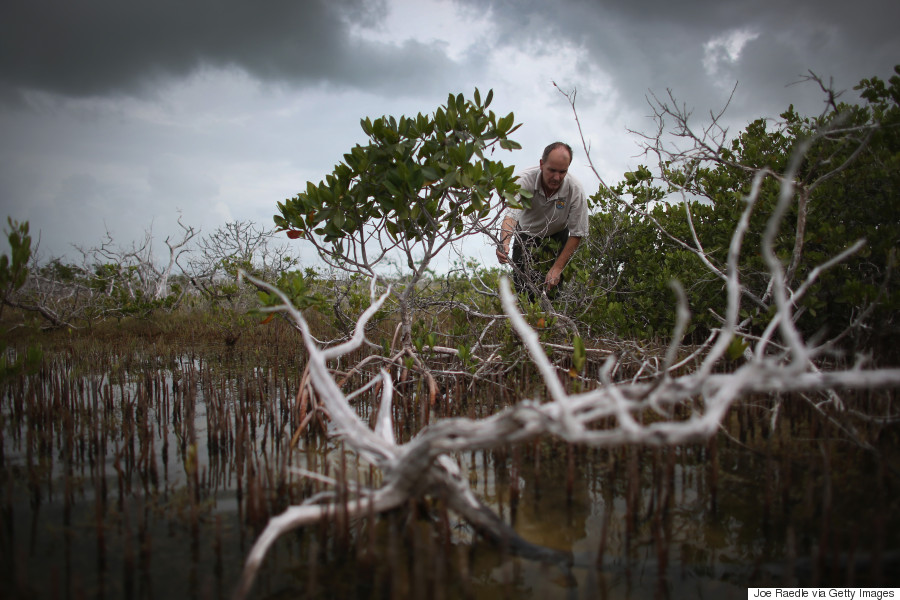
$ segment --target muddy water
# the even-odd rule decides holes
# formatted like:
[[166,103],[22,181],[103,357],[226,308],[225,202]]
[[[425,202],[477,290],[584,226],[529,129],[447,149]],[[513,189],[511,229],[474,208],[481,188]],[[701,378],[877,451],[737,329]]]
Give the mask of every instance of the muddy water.
[[[348,524],[339,519],[287,535],[274,546],[253,592],[257,598],[645,598],[746,597],[746,586],[786,584],[807,585],[900,586],[900,505],[896,430],[856,423],[850,435],[810,408],[803,398],[782,398],[773,428],[774,399],[756,398],[734,410],[721,435],[706,444],[668,448],[589,449],[545,439],[497,451],[477,451],[454,456],[480,497],[531,542],[572,553],[572,565],[541,565],[513,556],[481,539],[446,511],[439,497],[376,518]],[[378,476],[314,427],[291,441],[302,419],[296,400],[301,357],[217,349],[202,353],[155,355],[140,350],[76,357],[69,352],[47,357],[42,373],[6,383],[0,402],[0,598],[229,598],[249,548],[269,516],[328,488],[290,471],[297,467],[371,484]],[[430,417],[479,414],[499,401],[493,389],[438,404]],[[398,439],[416,428],[415,392],[401,388],[395,411]],[[884,412],[893,398],[870,394],[844,400],[866,412]],[[362,399],[357,409],[368,420],[372,408]]]

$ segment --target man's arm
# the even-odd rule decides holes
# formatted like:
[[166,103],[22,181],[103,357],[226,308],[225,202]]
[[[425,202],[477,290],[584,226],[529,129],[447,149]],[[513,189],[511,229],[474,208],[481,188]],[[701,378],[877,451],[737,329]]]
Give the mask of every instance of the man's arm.
[[545,279],[545,283],[548,289],[552,289],[559,284],[562,272],[570,259],[581,243],[581,237],[570,236],[553,265],[548,272]]
[[498,260],[501,264],[505,264],[509,262],[509,253],[511,240],[517,224],[517,220],[507,214],[503,221],[500,230],[500,244],[497,249],[496,253]]

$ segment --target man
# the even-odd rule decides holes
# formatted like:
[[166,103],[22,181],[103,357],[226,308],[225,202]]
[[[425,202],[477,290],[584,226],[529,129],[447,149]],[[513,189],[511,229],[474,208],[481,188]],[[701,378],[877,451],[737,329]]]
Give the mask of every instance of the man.
[[517,292],[526,292],[533,302],[536,290],[543,286],[551,293],[561,282],[564,268],[588,232],[588,217],[586,197],[579,181],[567,173],[573,157],[571,147],[563,142],[555,142],[545,148],[538,166],[526,169],[517,176],[522,189],[532,191],[531,207],[527,209],[508,209],[501,226],[500,241],[496,254],[500,264],[508,264],[510,242],[514,236],[517,243],[513,251],[514,281]]

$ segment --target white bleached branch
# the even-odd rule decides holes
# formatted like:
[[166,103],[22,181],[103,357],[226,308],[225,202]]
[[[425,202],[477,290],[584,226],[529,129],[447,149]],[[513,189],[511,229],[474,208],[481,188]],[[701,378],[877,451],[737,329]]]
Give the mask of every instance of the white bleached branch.
[[[358,418],[325,363],[362,347],[366,323],[380,307],[389,292],[376,299],[360,318],[351,340],[324,351],[312,340],[304,317],[280,292],[258,280],[252,282],[279,294],[284,304],[267,310],[286,311],[301,329],[309,354],[311,380],[335,424],[333,432],[348,446],[383,472],[383,487],[362,494],[363,500],[339,504],[293,506],[271,520],[249,553],[237,597],[245,597],[270,546],[283,533],[340,513],[355,518],[386,511],[425,494],[439,495],[478,531],[492,539],[505,541],[515,553],[567,567],[567,554],[529,544],[480,501],[449,457],[450,453],[500,447],[551,434],[568,442],[596,446],[614,446],[633,443],[655,446],[703,441],[715,434],[732,404],[747,394],[824,391],[845,388],[875,388],[900,387],[900,369],[821,371],[798,371],[797,366],[758,356],[731,373],[713,373],[705,367],[692,374],[649,382],[610,383],[582,394],[566,394],[535,333],[520,314],[507,279],[500,281],[503,308],[545,380],[552,401],[545,403],[525,400],[493,416],[477,420],[462,418],[445,419],[425,428],[407,444],[397,445],[392,432],[391,409],[393,387],[385,371],[379,374],[382,384],[379,414],[373,432]],[[663,419],[643,425],[636,416],[649,408],[662,409],[688,404],[698,407],[687,419]],[[597,427],[601,420],[616,418],[616,427],[601,429]],[[731,314],[725,327],[733,327],[736,317]],[[736,282],[730,292],[739,296]]]

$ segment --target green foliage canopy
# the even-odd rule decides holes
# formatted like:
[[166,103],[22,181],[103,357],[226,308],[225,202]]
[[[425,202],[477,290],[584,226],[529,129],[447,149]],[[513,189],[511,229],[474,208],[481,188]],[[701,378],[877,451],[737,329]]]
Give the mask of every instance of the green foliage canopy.
[[355,146],[320,184],[307,183],[306,191],[278,204],[279,214],[274,216],[275,224],[297,237],[321,236],[331,249],[319,247],[336,259],[344,255],[345,243],[353,243],[364,227],[371,226],[378,232],[386,232],[389,242],[425,243],[440,235],[464,235],[472,225],[486,218],[494,207],[491,200],[493,194],[512,204],[519,189],[514,179],[514,167],[487,158],[496,147],[511,150],[521,147],[508,136],[518,128],[511,113],[501,118],[488,109],[493,95],[490,91],[484,99],[476,88],[473,100],[454,94],[430,116],[365,118],[360,123],[369,140],[368,144]]
[[[759,333],[771,316],[770,275],[762,255],[762,236],[777,201],[788,162],[801,144],[810,143],[794,182],[794,198],[775,239],[775,252],[784,264],[786,284],[796,289],[816,268],[864,238],[865,247],[845,261],[820,273],[796,306],[797,323],[804,335],[849,336],[856,348],[865,343],[890,340],[900,332],[900,286],[891,271],[895,268],[900,224],[900,67],[887,84],[876,78],[861,81],[861,104],[835,103],[822,117],[802,117],[791,106],[776,123],[760,118],[713,154],[700,152],[684,160],[665,161],[656,177],[646,166],[625,174],[624,181],[610,190],[601,190],[592,200],[597,211],[591,218],[591,240],[587,251],[577,254],[577,278],[601,290],[592,300],[593,306],[585,312],[596,326],[626,336],[650,337],[669,334],[674,326],[673,298],[667,283],[674,279],[683,283],[694,316],[688,333],[698,342],[719,324],[725,309],[724,283],[686,244],[693,247],[691,223],[708,260],[724,272],[729,243],[758,173],[764,174],[742,249],[739,268],[745,292],[742,317],[749,320],[749,331]],[[636,210],[624,209],[619,198],[626,198]]]

